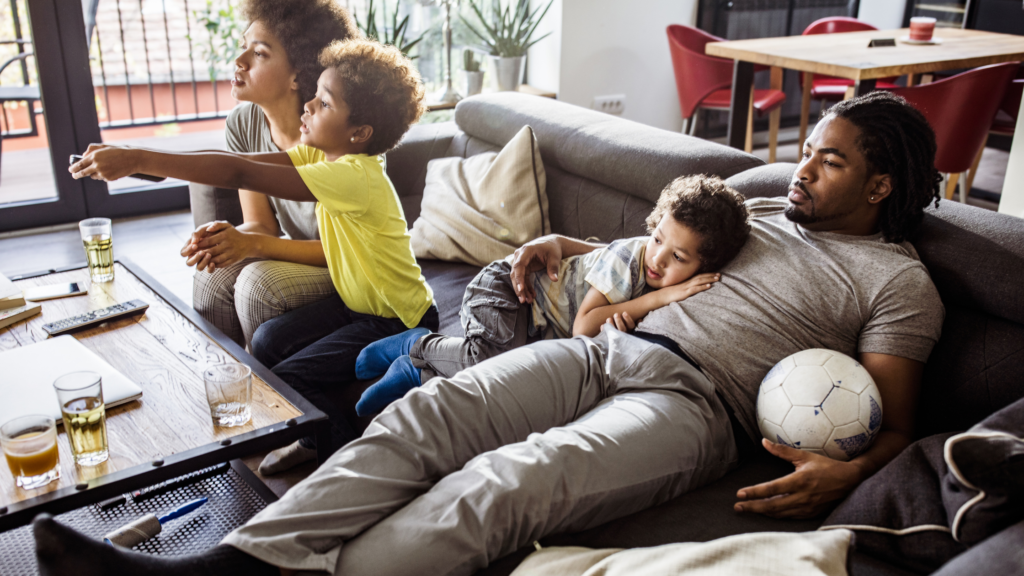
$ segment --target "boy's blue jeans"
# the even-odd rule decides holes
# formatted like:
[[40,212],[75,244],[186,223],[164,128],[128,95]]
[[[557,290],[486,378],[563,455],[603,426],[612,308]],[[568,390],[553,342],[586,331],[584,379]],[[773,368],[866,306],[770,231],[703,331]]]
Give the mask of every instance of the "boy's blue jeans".
[[[254,334],[251,346],[253,356],[328,416],[331,423],[332,452],[360,435],[345,415],[344,411],[328,398],[326,391],[339,388],[356,381],[355,364],[359,352],[372,342],[403,332],[408,329],[401,320],[384,318],[350,311],[338,295],[325,299],[288,312],[262,324]],[[436,305],[432,305],[424,314],[418,326],[434,331],[439,328],[439,317]],[[313,437],[301,439],[303,447],[311,448],[315,446]]]

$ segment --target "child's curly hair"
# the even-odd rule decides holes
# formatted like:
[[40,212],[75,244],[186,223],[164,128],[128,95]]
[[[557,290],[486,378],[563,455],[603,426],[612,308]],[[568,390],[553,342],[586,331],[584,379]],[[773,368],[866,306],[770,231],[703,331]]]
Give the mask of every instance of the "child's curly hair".
[[314,97],[318,80],[323,68],[318,59],[320,52],[332,42],[362,36],[348,11],[336,0],[244,0],[240,12],[248,22],[259,21],[268,28],[281,43],[290,64],[297,74],[296,81],[299,87],[300,107]]
[[333,43],[320,53],[320,64],[326,68],[332,67],[336,69],[341,80],[342,98],[350,109],[350,124],[355,125],[369,125],[374,129],[365,152],[370,155],[382,154],[393,148],[412,124],[418,121],[425,109],[423,102],[425,92],[418,71],[413,67],[412,62],[395,47],[364,39],[350,39]]
[[654,209],[646,221],[648,232],[653,232],[664,216],[670,215],[680,224],[689,228],[701,238],[701,245],[698,254],[701,264],[698,274],[718,270],[736,256],[747,240],[750,230],[748,215],[743,196],[728,186],[718,177],[703,175],[678,177],[663,190]]

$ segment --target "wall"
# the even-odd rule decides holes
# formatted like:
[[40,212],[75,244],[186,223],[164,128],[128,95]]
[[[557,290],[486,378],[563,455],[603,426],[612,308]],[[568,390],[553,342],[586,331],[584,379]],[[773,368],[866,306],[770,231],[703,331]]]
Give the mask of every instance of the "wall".
[[527,82],[537,87],[556,91],[560,100],[589,108],[595,96],[622,94],[626,95],[624,118],[672,131],[681,130],[681,118],[665,28],[674,23],[693,25],[696,19],[697,0],[648,0],[629,2],[621,0],[556,0],[543,25],[557,31],[531,48]]
[[860,0],[860,5],[858,14],[858,18],[867,22],[882,30],[902,28],[902,24],[905,7],[905,2],[890,0]]
[[999,212],[1019,217],[1024,218],[1024,103],[1022,103],[1022,109],[1018,117],[1012,144],[999,206]]

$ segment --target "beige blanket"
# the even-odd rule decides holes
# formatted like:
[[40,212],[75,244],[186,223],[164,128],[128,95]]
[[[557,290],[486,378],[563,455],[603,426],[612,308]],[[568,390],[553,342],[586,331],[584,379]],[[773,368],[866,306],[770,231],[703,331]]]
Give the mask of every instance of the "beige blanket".
[[441,158],[429,162],[420,216],[410,231],[415,257],[468,263],[481,267],[495,260],[505,258],[526,242],[550,232],[545,170],[532,128],[526,126],[498,153],[486,153],[464,158]]
[[627,549],[593,549],[577,547],[558,547],[544,548],[526,558],[511,576],[664,576],[675,575],[698,576],[788,575],[799,576],[847,576],[847,555],[852,535],[847,529],[823,532],[791,533],[754,533],[731,536],[704,543],[679,543],[647,548]]

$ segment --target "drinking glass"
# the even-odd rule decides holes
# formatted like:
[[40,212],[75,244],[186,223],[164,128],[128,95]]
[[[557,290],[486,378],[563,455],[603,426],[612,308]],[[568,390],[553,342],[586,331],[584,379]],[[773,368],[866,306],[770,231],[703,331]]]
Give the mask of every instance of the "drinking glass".
[[87,256],[91,278],[93,282],[108,282],[114,280],[114,273],[112,243],[112,227],[110,218],[90,218],[80,222],[79,226],[83,243]]
[[60,470],[57,443],[56,425],[54,419],[45,415],[28,415],[11,420],[0,427],[0,443],[10,469],[18,487],[34,490],[60,478]]
[[94,466],[107,460],[109,454],[101,375],[95,372],[81,371],[67,374],[57,378],[53,384],[60,404],[64,426],[76,463],[82,466]]
[[252,387],[251,370],[248,366],[240,363],[229,362],[222,364],[211,365],[204,371],[203,376],[206,393],[212,419],[215,426],[228,427],[240,426],[246,424],[251,419],[251,391]]

